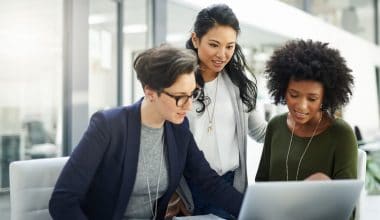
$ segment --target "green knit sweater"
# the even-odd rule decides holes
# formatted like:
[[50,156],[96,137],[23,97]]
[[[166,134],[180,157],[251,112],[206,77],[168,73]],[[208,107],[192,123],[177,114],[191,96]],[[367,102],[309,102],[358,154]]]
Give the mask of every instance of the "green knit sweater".
[[[321,172],[333,179],[350,179],[357,178],[357,158],[358,152],[356,139],[351,127],[346,122],[341,119],[335,119],[329,128],[314,137],[309,147],[304,156],[299,169],[298,180],[302,180],[314,173]],[[287,113],[275,117],[270,121],[267,128],[263,151],[256,177],[256,181],[286,181],[286,157],[288,150],[291,134],[286,122],[287,117]],[[289,170],[289,180],[296,180],[296,175],[298,164],[308,142],[310,138],[302,138],[294,135],[290,150],[288,162]]]

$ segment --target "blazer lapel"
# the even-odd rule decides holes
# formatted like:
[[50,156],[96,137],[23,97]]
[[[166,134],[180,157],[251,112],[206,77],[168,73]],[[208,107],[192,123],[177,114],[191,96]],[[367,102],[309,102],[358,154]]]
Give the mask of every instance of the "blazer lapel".
[[133,105],[127,108],[127,116],[126,118],[127,122],[126,142],[125,146],[121,146],[125,149],[125,154],[123,162],[123,172],[121,182],[120,190],[117,201],[116,206],[115,212],[114,219],[121,219],[128,204],[129,199],[131,195],[136,177],[140,145],[141,127],[141,100]]
[[174,181],[173,177],[175,177],[175,167],[178,167],[178,156],[177,147],[174,136],[172,128],[170,124],[171,123],[165,122],[165,142],[167,151],[166,156],[167,154],[168,165],[169,183],[169,187],[174,185]]

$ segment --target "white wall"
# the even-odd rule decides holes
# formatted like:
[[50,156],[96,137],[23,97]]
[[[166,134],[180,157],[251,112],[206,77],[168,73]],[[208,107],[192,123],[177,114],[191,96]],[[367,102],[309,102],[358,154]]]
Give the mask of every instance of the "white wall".
[[[246,1],[242,0],[227,1],[203,0],[181,0],[181,2],[200,9],[214,3],[226,2],[234,11],[237,15],[241,23],[248,24],[255,28],[261,29],[265,31],[291,39],[297,38],[318,40],[330,43],[330,46],[339,49],[341,52],[342,56],[346,58],[348,66],[352,69],[355,80],[354,94],[349,104],[344,110],[344,117],[352,126],[358,125],[364,134],[379,129],[379,121],[375,73],[375,65],[380,66],[380,48],[375,45],[327,23],[320,19],[279,1],[270,0],[262,1],[250,1],[249,6]],[[251,40],[255,40],[254,35]]]

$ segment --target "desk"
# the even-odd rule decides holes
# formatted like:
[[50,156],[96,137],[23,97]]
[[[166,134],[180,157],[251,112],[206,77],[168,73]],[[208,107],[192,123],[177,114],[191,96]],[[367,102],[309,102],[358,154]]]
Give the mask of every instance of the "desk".
[[226,220],[224,219],[219,217],[212,214],[208,214],[208,215],[189,216],[183,217],[175,217],[171,220]]
[[380,151],[380,142],[376,141],[377,142],[372,142],[364,144],[359,146],[359,148],[364,150],[365,151],[370,153],[371,152]]

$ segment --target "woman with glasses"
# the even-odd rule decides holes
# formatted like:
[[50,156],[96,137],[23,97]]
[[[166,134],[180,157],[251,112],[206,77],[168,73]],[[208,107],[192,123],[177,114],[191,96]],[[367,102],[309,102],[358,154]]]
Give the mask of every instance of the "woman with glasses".
[[182,175],[199,185],[204,193],[212,201],[237,216],[242,202],[242,194],[229,185],[212,170],[202,154],[197,147],[193,137],[188,128],[188,122],[185,116],[192,106],[192,102],[201,95],[200,91],[196,86],[194,71],[197,65],[197,58],[191,50],[174,48],[167,46],[163,46],[147,50],[140,54],[134,62],[134,66],[144,91],[144,97],[135,104],[125,107],[121,107],[95,113],[92,117],[88,128],[77,146],[74,150],[59,177],[50,200],[49,211],[54,219],[164,219],[166,210],[170,197],[177,188]]
[[[191,36],[187,42],[186,47],[196,52],[198,57],[199,67],[195,74],[197,83],[205,92],[205,96],[198,99],[189,115],[190,128],[199,147],[203,152],[207,160],[215,171],[238,190],[243,193],[247,186],[246,151],[248,134],[257,141],[263,142],[265,134],[266,124],[264,117],[260,117],[255,110],[257,91],[255,78],[252,74],[252,81],[248,78],[245,72],[248,68],[242,50],[237,41],[240,30],[239,22],[231,8],[223,4],[218,4],[202,9],[197,15]],[[180,186],[179,192],[190,210],[192,209],[191,198],[193,198],[194,206],[193,215],[213,213],[223,218],[229,218],[228,214],[219,207],[214,206],[207,201],[195,183],[187,182],[190,188],[192,196],[188,192],[188,188],[185,183]]]

